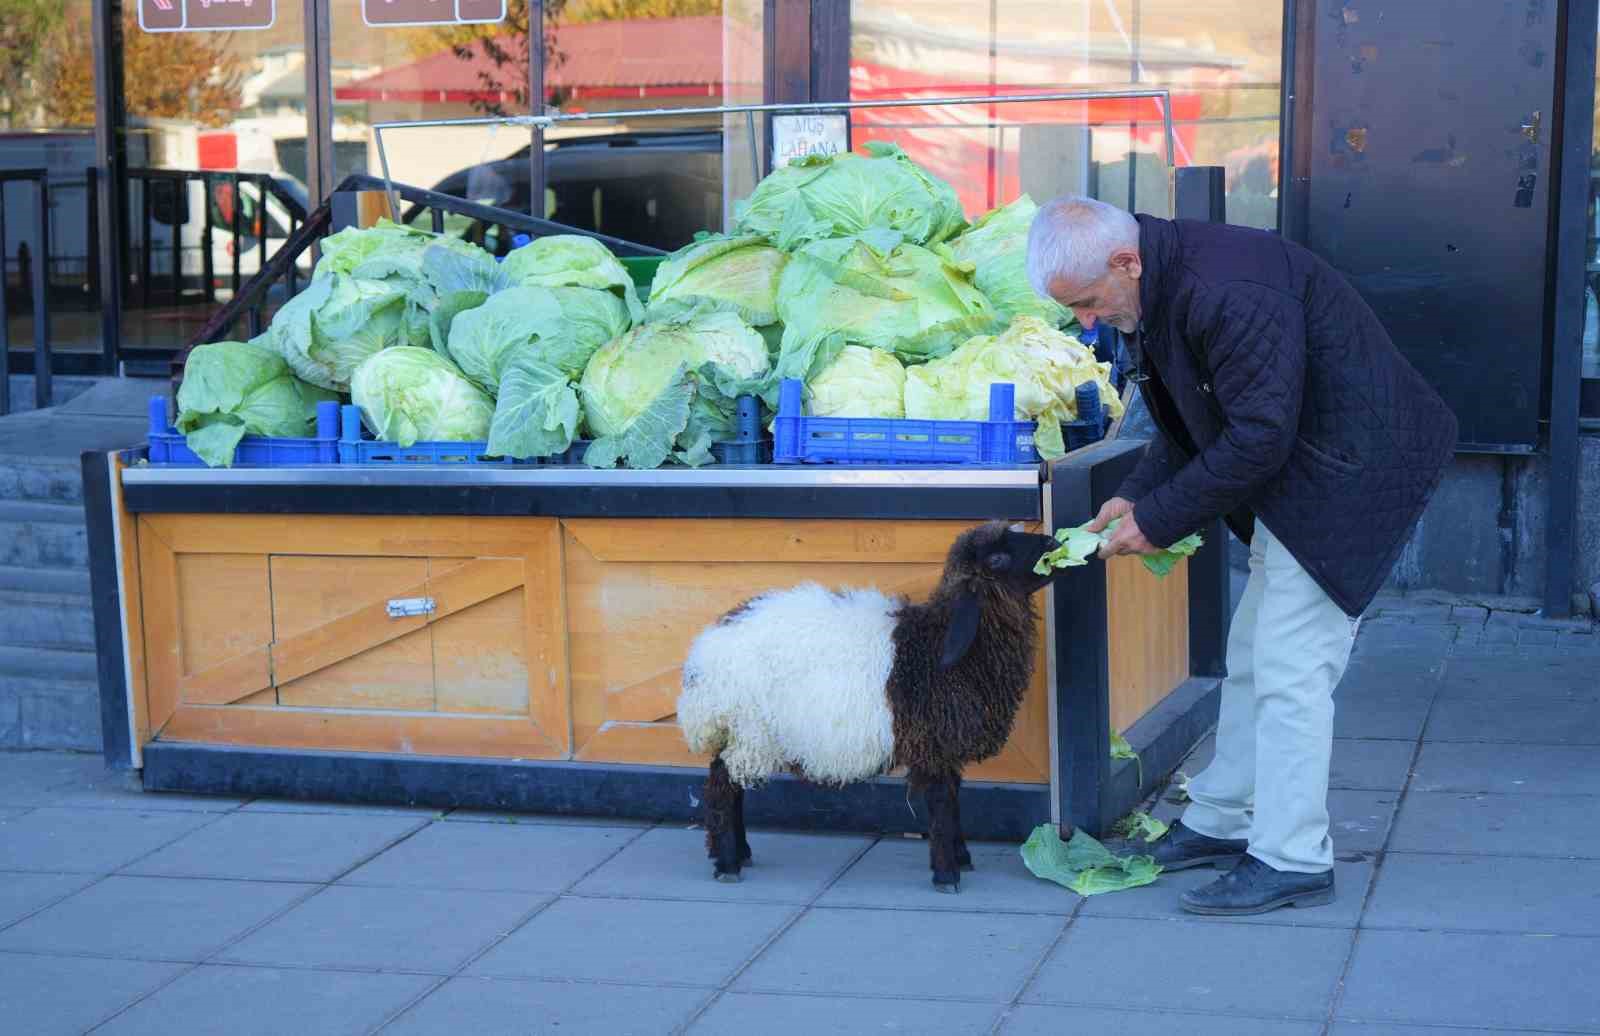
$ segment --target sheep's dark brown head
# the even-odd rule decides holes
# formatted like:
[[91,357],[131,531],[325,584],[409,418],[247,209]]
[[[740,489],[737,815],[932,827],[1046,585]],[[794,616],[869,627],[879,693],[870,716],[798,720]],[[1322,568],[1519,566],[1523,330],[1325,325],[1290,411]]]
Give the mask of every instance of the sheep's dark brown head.
[[1042,555],[1058,545],[1054,537],[1026,532],[1021,526],[991,521],[964,533],[956,539],[947,557],[942,588],[952,610],[941,659],[944,669],[953,666],[966,654],[976,636],[984,606],[995,607],[1008,600],[1019,604],[1018,614],[1032,621],[1025,601],[1053,580],[1060,570],[1052,570],[1051,574],[1041,576],[1033,570]]

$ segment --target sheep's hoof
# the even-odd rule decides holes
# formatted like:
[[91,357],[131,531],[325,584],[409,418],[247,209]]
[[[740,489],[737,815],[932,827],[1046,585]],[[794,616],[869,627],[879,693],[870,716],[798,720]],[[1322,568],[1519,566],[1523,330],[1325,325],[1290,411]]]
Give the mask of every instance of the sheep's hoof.
[[715,878],[718,882],[727,883],[739,883],[741,880],[741,874],[737,871],[726,871],[718,870],[713,873]]
[[959,875],[955,872],[935,872],[932,881],[935,891],[944,894],[959,894]]

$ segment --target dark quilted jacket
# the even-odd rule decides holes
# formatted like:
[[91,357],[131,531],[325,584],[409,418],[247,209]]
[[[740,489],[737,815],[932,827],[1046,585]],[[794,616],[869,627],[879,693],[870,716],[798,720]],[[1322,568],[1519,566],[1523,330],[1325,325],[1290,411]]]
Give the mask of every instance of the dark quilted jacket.
[[1160,433],[1118,494],[1135,502],[1134,518],[1151,543],[1164,547],[1222,515],[1247,543],[1259,517],[1344,612],[1359,616],[1382,586],[1453,454],[1458,424],[1447,406],[1398,351],[1372,311],[1340,275],[1311,252],[1269,233],[1232,226],[1141,217],[1141,330],[1133,349],[1149,379],[1141,388]]

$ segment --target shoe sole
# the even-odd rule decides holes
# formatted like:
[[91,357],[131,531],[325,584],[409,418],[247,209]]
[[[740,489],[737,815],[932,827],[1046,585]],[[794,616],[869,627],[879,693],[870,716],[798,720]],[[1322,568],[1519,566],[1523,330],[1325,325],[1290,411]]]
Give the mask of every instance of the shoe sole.
[[1197,906],[1180,900],[1181,906],[1186,912],[1210,916],[1245,916],[1264,913],[1286,906],[1305,908],[1331,904],[1335,898],[1334,889],[1326,889],[1282,897],[1259,906],[1232,908]]
[[1210,865],[1218,868],[1235,865],[1241,861],[1244,854],[1240,853],[1193,858],[1188,860],[1162,865],[1163,872],[1172,872]]

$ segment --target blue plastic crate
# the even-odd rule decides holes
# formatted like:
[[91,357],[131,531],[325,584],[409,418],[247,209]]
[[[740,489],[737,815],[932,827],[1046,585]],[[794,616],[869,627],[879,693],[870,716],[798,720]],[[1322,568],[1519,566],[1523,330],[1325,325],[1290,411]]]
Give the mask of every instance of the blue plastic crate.
[[[781,387],[774,450],[774,463],[915,464],[1002,466],[1031,465],[1039,462],[1035,441],[1036,422],[1014,421],[1015,386],[1009,382],[990,385],[990,420],[976,421],[811,417],[802,415],[802,382],[786,378]],[[1069,450],[1097,441],[1104,436],[1106,423],[1095,385],[1086,383],[1077,390],[1079,420],[1063,425],[1063,437]]]
[[[237,467],[290,467],[332,465],[340,462],[338,427],[338,403],[325,401],[317,405],[317,436],[310,438],[284,438],[245,435],[235,450],[233,465]],[[206,466],[204,462],[187,446],[186,437],[168,424],[166,397],[153,396],[148,403],[148,460],[151,465],[184,466]]]
[[490,464],[532,466],[539,462],[532,460],[517,460],[486,455],[487,443],[483,441],[420,441],[404,448],[393,442],[371,440],[365,437],[359,407],[347,404],[340,411],[340,434],[337,445],[341,463],[359,465],[429,465],[486,463]]
[[[736,437],[730,440],[712,443],[711,451],[716,463],[724,465],[757,465],[769,462],[772,447],[771,442],[763,438],[760,429],[760,402],[756,396],[741,396],[736,399]],[[580,465],[591,440],[576,440],[565,453],[548,459],[547,463],[570,465]]]

